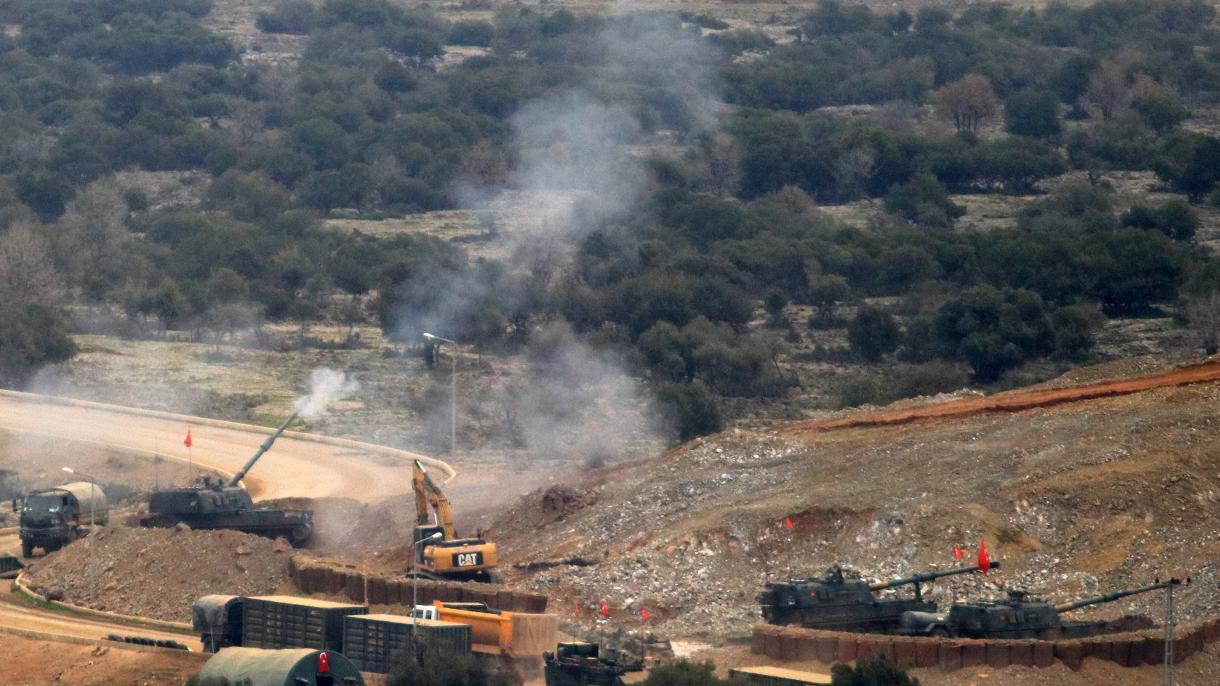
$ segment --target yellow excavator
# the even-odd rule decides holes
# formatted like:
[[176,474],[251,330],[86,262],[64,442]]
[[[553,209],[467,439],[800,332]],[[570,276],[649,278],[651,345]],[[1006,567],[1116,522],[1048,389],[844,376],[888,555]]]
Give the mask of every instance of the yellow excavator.
[[421,461],[414,460],[413,483],[417,515],[413,535],[416,566],[410,573],[420,578],[497,581],[497,553],[495,544],[485,541],[481,537],[461,539],[456,534],[452,508],[446,496],[432,480]]

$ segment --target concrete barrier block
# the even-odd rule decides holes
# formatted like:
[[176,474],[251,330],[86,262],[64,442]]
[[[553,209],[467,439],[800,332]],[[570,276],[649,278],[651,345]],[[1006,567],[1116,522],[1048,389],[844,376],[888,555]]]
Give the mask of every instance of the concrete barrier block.
[[1144,637],[1140,636],[1133,636],[1123,639],[1126,646],[1126,654],[1122,663],[1125,667],[1135,667],[1143,664],[1144,652]]
[[1055,646],[1053,642],[1047,641],[1035,641],[1032,645],[1034,667],[1045,668],[1052,666],[1055,660]]
[[986,664],[986,651],[985,646],[982,642],[976,641],[966,641],[962,643],[962,663],[963,667],[974,667]]
[[1015,666],[1023,666],[1030,667],[1034,666],[1033,641],[1022,640],[1020,641],[1012,641],[1009,647],[1011,664]]
[[547,596],[539,594],[531,594],[529,604],[529,612],[534,613],[544,613],[546,612],[549,600]]
[[1114,639],[1110,641],[1111,649],[1111,653],[1110,660],[1121,665],[1125,665],[1130,657],[1131,647],[1129,641],[1122,639]]
[[1111,641],[1102,639],[1094,639],[1083,642],[1084,649],[1083,654],[1084,657],[1091,657],[1103,660],[1111,660],[1113,653]]
[[1142,660],[1144,664],[1155,665],[1160,665],[1164,663],[1165,651],[1165,642],[1163,638],[1159,637],[1146,636],[1143,640],[1142,653]]
[[1054,649],[1054,656],[1070,669],[1074,671],[1079,671],[1082,667],[1085,645],[1079,641],[1057,641],[1053,643]]
[[858,660],[870,656],[877,651],[878,640],[873,637],[866,635],[856,639],[856,659]]
[[894,659],[899,665],[912,666],[916,664],[916,644],[913,640],[907,639],[897,639],[894,643]]
[[858,643],[856,638],[846,634],[842,634],[838,637],[837,644],[836,661],[844,663],[850,663],[856,660],[858,656]]
[[837,656],[838,644],[838,637],[832,633],[819,633],[815,638],[815,651],[817,661],[826,664],[832,664],[835,660]]
[[799,659],[799,646],[800,636],[794,631],[787,630],[780,633],[780,659],[786,661],[794,661]]
[[349,600],[360,603],[364,602],[365,592],[365,583],[363,575],[348,572],[344,576],[344,592]]
[[1176,641],[1174,651],[1175,661],[1180,662],[1194,655],[1199,649],[1201,645],[1201,641],[1198,632],[1186,629]]
[[984,641],[987,665],[994,668],[1003,668],[1011,665],[1011,651],[1008,642],[1004,641]]
[[751,638],[751,652],[755,654],[765,654],[765,633],[761,626],[755,626],[752,631]]
[[963,646],[962,642],[945,640],[938,642],[939,666],[946,671],[955,671],[962,668]]
[[816,643],[817,637],[813,635],[803,634],[797,638],[797,659],[801,661],[814,661],[818,660]]
[[495,603],[494,607],[497,609],[511,611],[515,600],[514,595],[511,591],[498,591],[495,596]]
[[764,654],[773,659],[781,659],[781,641],[779,632],[766,632],[764,635]]
[[386,604],[386,598],[387,596],[385,579],[380,577],[368,577],[368,600],[370,604]]
[[916,642],[916,667],[934,667],[938,665],[940,661],[939,647],[940,641],[928,639]]
[[333,569],[328,569],[329,588],[329,592],[335,594],[345,593],[347,578],[347,574],[341,570]]

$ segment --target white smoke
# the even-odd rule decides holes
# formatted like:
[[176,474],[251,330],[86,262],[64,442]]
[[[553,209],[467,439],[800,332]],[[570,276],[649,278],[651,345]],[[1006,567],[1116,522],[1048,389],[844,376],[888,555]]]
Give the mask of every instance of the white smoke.
[[330,405],[356,392],[359,388],[358,382],[350,378],[343,372],[326,368],[318,368],[311,373],[309,394],[298,399],[294,406],[294,410],[302,419],[315,419],[321,416]]

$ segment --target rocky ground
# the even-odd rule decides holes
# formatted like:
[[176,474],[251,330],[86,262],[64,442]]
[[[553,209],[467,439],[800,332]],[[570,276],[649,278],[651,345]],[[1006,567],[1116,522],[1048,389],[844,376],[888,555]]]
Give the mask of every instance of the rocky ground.
[[198,655],[165,651],[140,652],[104,646],[42,640],[7,634],[0,641],[0,660],[4,665],[3,683],[15,686],[58,686],[64,684],[91,684],[121,686],[181,686],[201,669],[202,662]]
[[289,585],[288,570],[291,549],[286,543],[233,531],[195,531],[175,529],[145,529],[116,526],[100,528],[98,532],[42,559],[33,560],[26,578],[33,589],[48,597],[96,609],[172,621],[190,622],[192,601],[203,595],[217,593],[244,595],[264,595],[284,590]]
[[[576,631],[600,624],[715,642],[745,636],[758,617],[754,596],[766,580],[815,575],[836,562],[876,579],[951,566],[953,545],[973,553],[982,539],[1006,568],[986,579],[974,576],[936,583],[926,591],[935,599],[1001,597],[1003,587],[1027,589],[1057,602],[1149,583],[1156,577],[1192,575],[1193,584],[1178,594],[1180,616],[1197,617],[1220,612],[1216,575],[1220,537],[1213,505],[1220,490],[1220,424],[1213,416],[1220,385],[1209,383],[1025,411],[809,434],[731,432],[674,449],[658,457],[594,475],[573,487],[530,494],[492,528],[512,582],[552,594],[553,606],[566,609]],[[1163,598],[1149,593],[1072,615],[1081,618],[1111,618],[1131,612],[1159,616]],[[549,561],[556,566],[513,570],[512,564]],[[612,615],[608,621],[597,616],[603,599]],[[650,616],[646,628],[639,614],[646,606]]]

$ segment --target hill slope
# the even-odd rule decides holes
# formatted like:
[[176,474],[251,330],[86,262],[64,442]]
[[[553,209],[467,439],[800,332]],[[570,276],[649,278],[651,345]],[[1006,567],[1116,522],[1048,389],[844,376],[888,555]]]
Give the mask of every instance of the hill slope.
[[[817,574],[836,561],[878,578],[952,564],[952,545],[975,546],[981,538],[1007,566],[1001,581],[1061,600],[1148,582],[1155,576],[1192,574],[1195,580],[1180,606],[1185,615],[1211,614],[1220,606],[1214,575],[1220,544],[1214,505],[1220,491],[1220,425],[1214,415],[1220,384],[1198,367],[1155,383],[1122,384],[1125,395],[1067,389],[1074,401],[999,413],[969,405],[969,411],[953,414],[946,405],[925,414],[946,416],[871,426],[857,415],[827,431],[827,422],[791,426],[767,433],[731,432],[683,446],[655,458],[596,474],[575,488],[552,490],[544,508],[542,492],[527,497],[497,523],[494,535],[509,563],[578,558],[593,564],[513,571],[517,580],[581,606],[585,622],[605,599],[617,624],[639,626],[638,610],[646,605],[657,629],[674,636],[719,638],[746,632],[758,615],[753,596],[766,579]],[[998,594],[998,589],[977,576],[938,584],[934,596]],[[1131,611],[1159,613],[1160,596],[1142,596],[1092,610],[1094,614],[1111,616]]]

